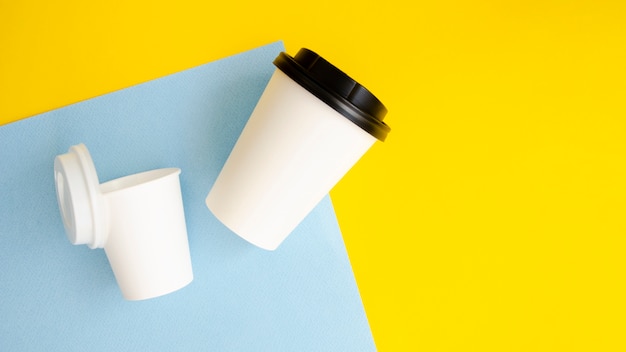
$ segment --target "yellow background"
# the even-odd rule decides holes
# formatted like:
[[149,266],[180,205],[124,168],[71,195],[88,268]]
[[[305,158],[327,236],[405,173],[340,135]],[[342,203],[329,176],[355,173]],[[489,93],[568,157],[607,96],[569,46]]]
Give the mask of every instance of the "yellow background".
[[388,351],[626,351],[626,255],[626,11],[622,1],[507,0],[445,1],[227,1],[214,4],[208,1],[26,1],[0,0],[0,123],[6,123],[178,71],[282,39],[291,55],[303,46],[314,49],[373,91],[390,109],[386,122],[393,128],[386,143],[377,143],[331,193],[378,350]]

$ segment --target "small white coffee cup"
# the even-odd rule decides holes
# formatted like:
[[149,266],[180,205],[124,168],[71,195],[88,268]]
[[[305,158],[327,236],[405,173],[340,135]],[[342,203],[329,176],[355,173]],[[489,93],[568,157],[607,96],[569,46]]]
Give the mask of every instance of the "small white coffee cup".
[[292,231],[371,146],[377,139],[384,140],[390,129],[382,120],[387,111],[383,104],[362,86],[317,54],[307,49],[301,49],[294,58],[282,52],[274,62],[277,68],[206,199],[207,206],[220,221],[238,235],[259,247],[269,250],[275,250]]
[[123,297],[128,300],[141,300],[160,296],[177,290],[189,284],[193,279],[179,178],[180,169],[174,168],[159,169],[131,175],[100,184],[89,152],[83,144],[70,147],[68,153],[56,156],[54,165],[57,197],[68,239],[75,245],[86,244],[91,248],[104,248]]

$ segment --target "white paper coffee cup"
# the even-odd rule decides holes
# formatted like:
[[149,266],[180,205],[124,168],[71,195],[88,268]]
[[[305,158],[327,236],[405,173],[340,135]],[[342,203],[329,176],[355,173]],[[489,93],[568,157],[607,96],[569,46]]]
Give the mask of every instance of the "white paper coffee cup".
[[344,73],[310,50],[302,49],[294,58],[282,52],[274,62],[277,67],[257,105],[206,199],[207,206],[222,223],[244,239],[264,249],[275,250],[304,218],[372,145],[377,139],[384,140],[390,129],[382,120],[387,110],[376,97]]
[[58,201],[68,238],[72,244],[86,244],[91,248],[104,248],[122,295],[128,300],[141,300],[160,296],[177,290],[189,284],[193,279],[179,178],[180,169],[174,168],[159,169],[140,173],[116,179],[100,185],[93,163],[86,147],[81,144],[70,148],[67,154],[59,155],[55,160],[55,176]]

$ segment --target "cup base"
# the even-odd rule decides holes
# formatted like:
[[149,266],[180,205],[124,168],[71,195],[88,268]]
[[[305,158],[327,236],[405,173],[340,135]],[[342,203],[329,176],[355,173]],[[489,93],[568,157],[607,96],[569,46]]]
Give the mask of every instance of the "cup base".
[[215,205],[210,196],[206,200],[206,204],[208,208],[215,217],[226,227],[233,232],[239,237],[243,239],[249,243],[255,246],[268,251],[273,251],[277,249],[282,242],[282,238],[280,241],[269,241],[267,236],[252,235],[247,231],[237,228],[234,222],[228,221],[219,209],[219,206]]

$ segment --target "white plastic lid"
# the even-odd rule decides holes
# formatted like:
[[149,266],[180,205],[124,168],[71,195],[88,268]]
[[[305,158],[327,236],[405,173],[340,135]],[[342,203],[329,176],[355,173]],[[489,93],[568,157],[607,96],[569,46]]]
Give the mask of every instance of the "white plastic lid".
[[69,242],[75,245],[86,244],[91,248],[103,248],[106,241],[107,233],[106,228],[107,224],[103,197],[100,191],[100,186],[96,170],[88,150],[84,144],[80,144],[70,147],[68,153],[56,156],[54,164],[57,198]]

